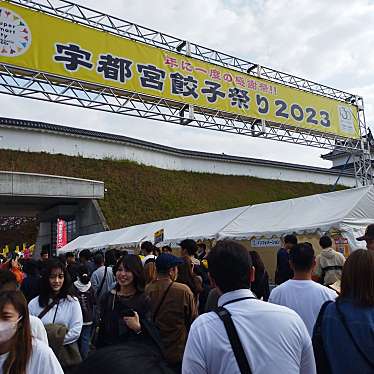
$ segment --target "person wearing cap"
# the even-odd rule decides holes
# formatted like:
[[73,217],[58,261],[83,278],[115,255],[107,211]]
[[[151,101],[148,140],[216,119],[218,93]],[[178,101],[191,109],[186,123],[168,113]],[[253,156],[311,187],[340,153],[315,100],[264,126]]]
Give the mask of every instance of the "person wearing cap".
[[358,241],[366,241],[366,246],[368,250],[374,250],[374,224],[371,224],[367,226],[364,236],[362,236],[356,239]]
[[178,274],[178,265],[184,262],[182,259],[168,253],[162,253],[156,260],[157,278],[146,287],[145,291],[150,299],[152,319],[159,329],[164,349],[165,356],[170,365],[180,370],[185,346],[189,329],[193,321],[197,316],[197,312],[193,294],[188,286],[175,281]]

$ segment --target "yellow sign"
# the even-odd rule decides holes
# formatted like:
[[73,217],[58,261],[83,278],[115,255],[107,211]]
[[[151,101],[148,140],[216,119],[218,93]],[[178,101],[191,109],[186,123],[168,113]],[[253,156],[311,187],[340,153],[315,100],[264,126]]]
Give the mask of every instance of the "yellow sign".
[[225,112],[287,125],[356,139],[360,137],[357,108],[352,105],[289,87],[168,51],[65,20],[0,0],[0,62],[52,74],[138,93]]
[[156,244],[162,242],[164,239],[164,229],[161,229],[157,231],[154,234],[154,244]]

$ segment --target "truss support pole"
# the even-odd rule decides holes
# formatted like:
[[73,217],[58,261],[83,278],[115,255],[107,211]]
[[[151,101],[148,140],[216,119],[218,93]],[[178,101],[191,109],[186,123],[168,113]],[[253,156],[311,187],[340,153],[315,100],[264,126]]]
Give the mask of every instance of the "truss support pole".
[[358,107],[359,111],[358,111],[360,131],[361,133],[360,147],[360,151],[354,155],[354,166],[356,182],[356,186],[365,186],[373,184],[373,170],[371,156],[371,149],[369,136],[368,129],[366,123],[364,111],[364,105],[363,98],[356,96],[355,99],[355,103]]
[[[187,104],[183,106],[179,113],[180,113],[180,124],[183,125],[187,125],[194,121],[194,109],[193,105],[192,105]],[[189,117],[185,118],[185,113],[188,109],[188,116]]]

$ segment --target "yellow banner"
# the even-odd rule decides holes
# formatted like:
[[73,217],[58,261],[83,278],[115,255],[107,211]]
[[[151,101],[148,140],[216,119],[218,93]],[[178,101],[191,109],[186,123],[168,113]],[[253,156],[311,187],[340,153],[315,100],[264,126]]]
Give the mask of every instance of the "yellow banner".
[[352,105],[289,87],[175,53],[117,36],[15,5],[0,0],[0,62],[93,83],[127,90],[136,93],[168,99],[197,106],[312,130],[356,139],[360,137],[357,108]]

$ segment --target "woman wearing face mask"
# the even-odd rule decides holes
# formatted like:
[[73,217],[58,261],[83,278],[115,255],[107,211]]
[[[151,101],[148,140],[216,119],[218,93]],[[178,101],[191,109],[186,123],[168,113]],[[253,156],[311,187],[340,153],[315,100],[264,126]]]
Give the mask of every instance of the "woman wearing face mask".
[[[83,324],[83,320],[81,308],[78,299],[74,297],[71,288],[71,282],[69,274],[60,260],[53,258],[46,262],[45,268],[41,280],[40,295],[29,302],[29,313],[40,318],[47,329],[49,342],[52,348],[56,349],[57,343],[51,339],[57,340],[54,336],[50,336],[48,329],[51,325],[62,325],[66,327],[66,333],[63,340],[63,345],[71,348],[75,348],[76,343],[79,339]],[[67,364],[61,361],[62,366],[65,367]]]
[[140,339],[145,332],[141,322],[147,320],[150,311],[149,300],[144,293],[145,282],[142,263],[139,257],[135,255],[126,255],[119,259],[113,270],[117,282],[116,287],[103,297],[101,305],[101,320],[97,345],[99,347],[117,344],[128,341],[128,339]]
[[28,308],[27,303],[22,293],[18,291],[5,291],[0,294],[0,374],[63,374],[62,369],[53,352],[46,344],[38,339],[33,339],[31,333]]

